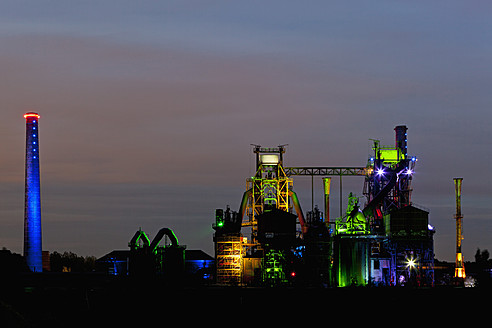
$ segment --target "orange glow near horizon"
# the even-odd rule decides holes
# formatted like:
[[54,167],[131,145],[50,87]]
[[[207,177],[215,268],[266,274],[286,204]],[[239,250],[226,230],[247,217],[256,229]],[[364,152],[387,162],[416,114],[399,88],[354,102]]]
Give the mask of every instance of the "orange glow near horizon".
[[36,113],[32,112],[29,112],[25,114],[24,117],[25,118],[27,119],[29,117],[35,117],[39,119],[40,117],[41,116]]

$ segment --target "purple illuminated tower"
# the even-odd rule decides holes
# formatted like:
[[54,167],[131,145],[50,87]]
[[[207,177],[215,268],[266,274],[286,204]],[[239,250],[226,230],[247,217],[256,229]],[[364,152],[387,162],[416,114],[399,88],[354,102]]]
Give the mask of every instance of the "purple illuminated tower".
[[42,249],[41,226],[41,210],[40,187],[39,156],[39,140],[38,121],[40,116],[36,113],[32,112],[28,112],[23,116],[26,120],[26,148],[25,171],[25,200],[24,223],[24,257],[29,268],[34,272],[42,272]]

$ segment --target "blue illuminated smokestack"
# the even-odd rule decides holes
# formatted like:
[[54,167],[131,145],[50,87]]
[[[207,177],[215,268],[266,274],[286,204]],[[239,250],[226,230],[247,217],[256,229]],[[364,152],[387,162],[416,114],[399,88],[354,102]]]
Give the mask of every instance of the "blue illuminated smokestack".
[[29,268],[34,272],[42,272],[42,256],[41,213],[40,184],[39,157],[39,138],[38,121],[40,116],[37,113],[29,112],[24,115],[26,122],[26,149],[25,172],[25,200],[24,223],[24,257]]

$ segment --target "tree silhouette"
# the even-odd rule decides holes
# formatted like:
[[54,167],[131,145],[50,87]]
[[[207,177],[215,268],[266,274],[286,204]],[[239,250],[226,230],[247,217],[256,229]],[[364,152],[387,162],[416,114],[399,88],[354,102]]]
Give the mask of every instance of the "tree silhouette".
[[477,278],[479,287],[491,287],[491,278],[490,276],[492,265],[491,261],[489,259],[490,254],[489,254],[488,250],[481,251],[478,247],[475,256],[475,261]]
[[90,272],[94,270],[95,264],[95,257],[91,256],[84,257],[76,255],[75,253],[66,251],[62,254],[56,251],[50,254],[50,260],[51,272]]

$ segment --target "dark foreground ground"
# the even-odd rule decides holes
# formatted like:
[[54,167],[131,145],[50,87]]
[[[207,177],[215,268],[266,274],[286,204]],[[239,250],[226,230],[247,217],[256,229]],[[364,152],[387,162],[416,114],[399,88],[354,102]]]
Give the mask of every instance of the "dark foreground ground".
[[2,277],[0,285],[0,327],[134,327],[184,325],[188,327],[199,325],[238,326],[279,325],[289,327],[299,325],[320,325],[318,321],[323,319],[324,325],[342,326],[341,321],[351,325],[357,323],[370,326],[410,324],[455,324],[487,318],[489,323],[492,312],[491,289],[442,287],[434,288],[260,288],[203,286],[186,286],[149,279],[130,280],[104,276],[88,276],[73,274],[49,274],[36,276]]

